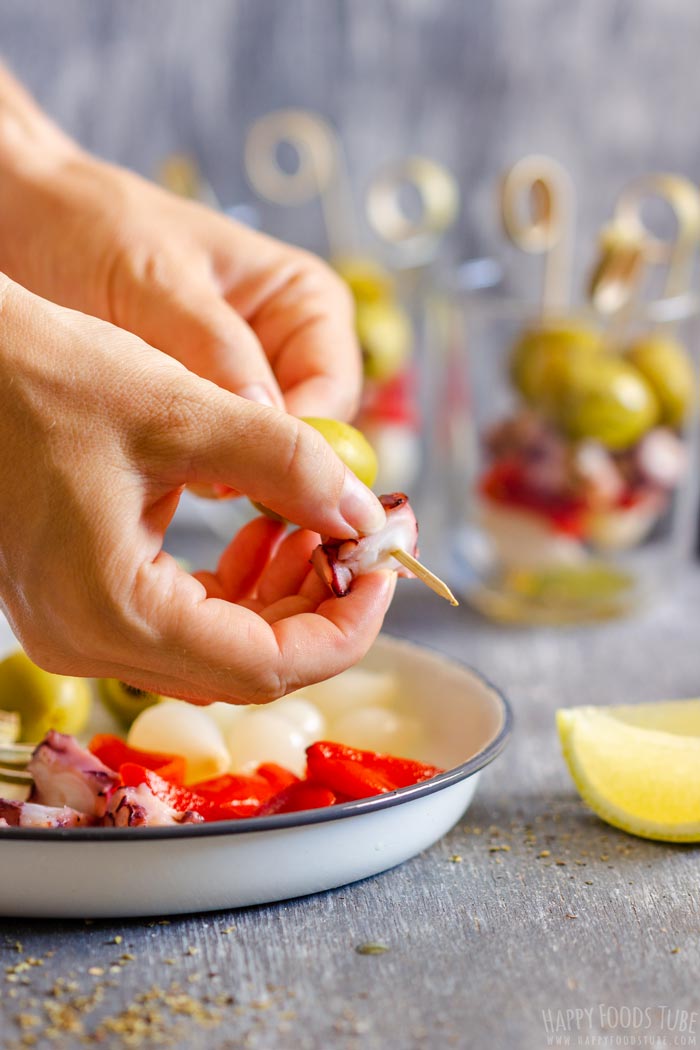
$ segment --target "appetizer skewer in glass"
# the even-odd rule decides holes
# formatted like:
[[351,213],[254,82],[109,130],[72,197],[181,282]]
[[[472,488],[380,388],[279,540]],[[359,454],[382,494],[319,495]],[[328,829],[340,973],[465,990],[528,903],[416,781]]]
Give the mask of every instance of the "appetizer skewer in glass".
[[[604,236],[590,286],[590,302],[572,311],[569,298],[573,193],[567,180],[541,158],[526,158],[506,177],[501,194],[504,227],[520,249],[545,256],[542,300],[533,306],[492,297],[454,297],[451,342],[447,351],[452,388],[444,394],[449,468],[443,474],[449,506],[460,475],[467,489],[464,508],[449,514],[469,523],[459,536],[456,560],[465,559],[462,587],[478,607],[500,619],[559,621],[614,615],[636,607],[657,585],[669,578],[687,548],[688,508],[692,500],[692,471],[695,374],[690,326],[697,309],[688,286],[700,233],[700,199],[693,184],[674,176],[651,176],[626,188]],[[647,229],[640,214],[650,195],[668,201],[676,219],[677,237],[665,243]],[[663,299],[647,299],[654,276]],[[657,270],[667,268],[662,283]],[[466,444],[457,449],[458,434]]]

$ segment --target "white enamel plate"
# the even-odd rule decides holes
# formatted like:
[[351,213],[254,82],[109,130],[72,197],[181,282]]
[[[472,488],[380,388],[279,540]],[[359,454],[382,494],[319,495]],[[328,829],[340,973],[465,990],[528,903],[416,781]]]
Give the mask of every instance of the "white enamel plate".
[[432,845],[458,821],[473,798],[480,771],[502,751],[512,726],[508,702],[476,672],[434,651],[383,635],[361,665],[372,670],[393,670],[399,677],[406,713],[418,716],[427,728],[420,758],[447,771],[431,780],[387,794],[319,810],[180,827],[140,828],[6,829],[0,833],[0,914],[7,916],[68,917],[116,917],[171,914],[233,908],[277,901],[330,889],[385,871]]

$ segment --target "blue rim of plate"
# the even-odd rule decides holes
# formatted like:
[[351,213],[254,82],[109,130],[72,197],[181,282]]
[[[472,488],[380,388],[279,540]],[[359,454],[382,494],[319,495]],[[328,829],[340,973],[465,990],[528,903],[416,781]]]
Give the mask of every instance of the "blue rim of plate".
[[514,719],[512,709],[503,692],[484,675],[468,664],[455,658],[428,644],[386,634],[380,637],[408,648],[421,649],[472,675],[497,697],[501,707],[502,723],[496,735],[487,745],[465,762],[425,781],[387,793],[319,809],[257,817],[250,817],[200,824],[137,828],[98,827],[61,828],[5,828],[0,831],[0,841],[80,841],[87,842],[146,841],[156,839],[173,839],[245,834],[305,827],[374,812],[427,796],[468,778],[489,765],[504,749],[512,731]]

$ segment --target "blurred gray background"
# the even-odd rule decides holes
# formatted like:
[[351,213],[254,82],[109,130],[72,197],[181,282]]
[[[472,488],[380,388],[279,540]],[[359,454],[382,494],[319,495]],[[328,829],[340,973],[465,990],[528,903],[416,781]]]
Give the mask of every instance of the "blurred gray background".
[[[315,108],[337,124],[347,151],[357,200],[372,175],[383,164],[413,151],[431,155],[455,170],[464,195],[461,218],[445,251],[461,258],[496,251],[500,240],[493,187],[499,171],[527,151],[549,152],[571,169],[579,194],[579,257],[590,259],[595,229],[610,213],[617,191],[632,177],[652,169],[674,170],[699,180],[700,6],[696,0],[199,0],[0,0],[0,52],[48,111],[84,145],[102,155],[152,176],[166,154],[179,149],[194,154],[225,204],[253,199],[242,166],[242,145],[251,122],[273,108],[296,106]],[[323,251],[319,209],[311,205],[292,211],[266,205],[261,216],[269,231]]]

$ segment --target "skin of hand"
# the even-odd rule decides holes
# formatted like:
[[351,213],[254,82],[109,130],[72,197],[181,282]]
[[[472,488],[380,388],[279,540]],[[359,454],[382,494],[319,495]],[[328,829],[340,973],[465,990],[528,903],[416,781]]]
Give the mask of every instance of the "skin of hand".
[[[361,658],[376,636],[394,591],[394,573],[374,573],[358,579],[348,597],[332,598],[309,571],[308,558],[319,532],[346,538],[380,529],[386,517],[378,501],[341,462],[317,431],[278,409],[246,400],[198,376],[128,332],[97,319],[48,303],[0,274],[0,592],[0,604],[28,654],[41,666],[59,673],[121,678],[140,687],[196,701],[262,702],[341,671]],[[303,527],[284,539],[284,526],[259,518],[234,537],[215,574],[188,575],[162,548],[163,536],[185,484],[231,485]]]
[[281,407],[298,416],[322,416],[348,420],[356,413],[361,383],[361,363],[354,332],[352,300],[344,283],[319,258],[249,229],[201,205],[174,196],[130,172],[99,161],[82,151],[45,117],[19,85],[0,66],[0,270],[41,297],[109,321],[182,362],[191,371],[249,399]]

